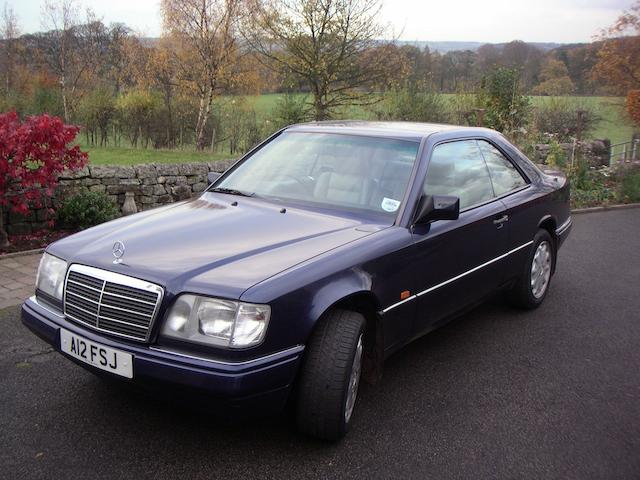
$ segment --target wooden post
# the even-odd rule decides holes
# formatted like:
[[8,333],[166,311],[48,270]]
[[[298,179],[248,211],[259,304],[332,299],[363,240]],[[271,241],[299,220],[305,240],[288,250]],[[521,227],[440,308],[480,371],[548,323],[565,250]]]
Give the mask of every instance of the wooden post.
[[576,138],[579,143],[582,139],[582,133],[584,126],[584,116],[586,112],[585,110],[577,110],[577,121]]

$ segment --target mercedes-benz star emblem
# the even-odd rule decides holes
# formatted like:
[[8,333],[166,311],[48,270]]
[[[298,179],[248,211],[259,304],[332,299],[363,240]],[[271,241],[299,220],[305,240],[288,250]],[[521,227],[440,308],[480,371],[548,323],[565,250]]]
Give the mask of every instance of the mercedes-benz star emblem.
[[112,253],[115,259],[112,263],[117,264],[122,263],[122,258],[125,252],[125,246],[123,242],[121,241],[116,241],[113,246]]

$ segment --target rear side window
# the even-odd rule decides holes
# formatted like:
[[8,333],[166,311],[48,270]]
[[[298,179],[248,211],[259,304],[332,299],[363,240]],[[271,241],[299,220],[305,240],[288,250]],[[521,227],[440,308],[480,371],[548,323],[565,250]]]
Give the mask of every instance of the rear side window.
[[462,209],[488,201],[494,197],[491,179],[485,161],[475,140],[466,140],[464,141],[456,141],[438,145],[434,148],[425,180],[424,191],[425,195],[443,195],[456,196],[460,198],[460,208]]
[[515,167],[501,152],[488,142],[479,140],[478,143],[483,155],[490,173],[493,186],[496,196],[500,196],[511,191],[525,186],[527,182]]

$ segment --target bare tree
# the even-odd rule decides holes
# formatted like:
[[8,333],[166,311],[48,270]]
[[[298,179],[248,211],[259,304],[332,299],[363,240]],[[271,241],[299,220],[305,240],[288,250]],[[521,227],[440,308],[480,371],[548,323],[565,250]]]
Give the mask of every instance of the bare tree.
[[175,46],[174,52],[181,71],[181,80],[192,88],[198,94],[199,106],[195,129],[197,149],[205,148],[205,130],[215,95],[230,83],[239,51],[237,40],[236,21],[242,12],[243,0],[162,0],[161,7],[165,32],[165,36],[171,37]]
[[2,40],[2,65],[4,73],[4,86],[5,94],[8,95],[13,85],[13,77],[17,52],[16,47],[16,41],[20,34],[16,16],[12,8],[5,3],[2,15],[0,27],[0,40]]
[[43,26],[47,31],[38,36],[39,47],[49,68],[57,77],[60,86],[65,120],[69,121],[72,113],[80,97],[81,92],[80,85],[83,79],[90,73],[96,73],[96,69],[103,65],[105,47],[108,43],[108,33],[102,22],[97,19],[91,10],[87,9],[83,20],[79,14],[79,7],[75,0],[46,0],[43,9]]
[[314,114],[317,121],[329,118],[335,110],[347,105],[368,104],[375,100],[370,91],[370,86],[384,82],[394,62],[386,55],[398,50],[386,48],[382,39],[387,31],[378,21],[381,5],[380,0],[254,0],[243,34],[252,48],[258,51],[269,65],[285,74],[294,74],[304,79],[312,93]]
[[58,77],[63,103],[64,120],[69,121],[69,107],[68,94],[73,58],[75,40],[73,30],[78,24],[77,7],[72,0],[61,0],[57,3],[53,0],[47,0],[43,7],[43,27],[50,30],[42,34],[40,45],[45,55],[45,59],[51,69]]

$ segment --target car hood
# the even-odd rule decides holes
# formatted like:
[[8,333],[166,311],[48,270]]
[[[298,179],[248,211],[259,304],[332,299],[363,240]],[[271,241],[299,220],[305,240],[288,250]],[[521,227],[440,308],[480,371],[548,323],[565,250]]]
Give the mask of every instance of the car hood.
[[[70,262],[88,265],[148,280],[165,286],[171,292],[190,291],[237,298],[249,287],[301,262],[384,228],[384,225],[366,220],[289,207],[282,214],[281,207],[259,199],[238,197],[223,194],[205,193],[198,199],[174,204],[105,223],[63,239],[50,246],[48,251]],[[114,264],[113,247],[119,240],[125,247],[122,263]]]

